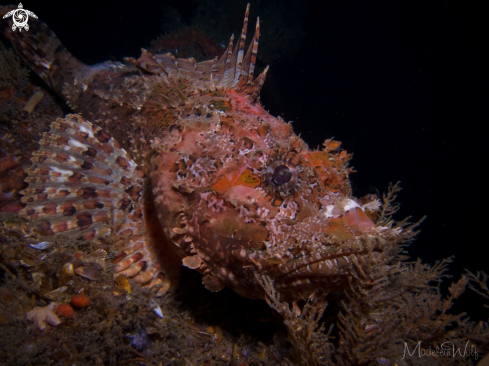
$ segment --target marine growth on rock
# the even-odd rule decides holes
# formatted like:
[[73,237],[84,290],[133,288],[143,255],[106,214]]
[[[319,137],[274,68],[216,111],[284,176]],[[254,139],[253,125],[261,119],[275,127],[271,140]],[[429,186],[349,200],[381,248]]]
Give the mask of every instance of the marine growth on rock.
[[[2,150],[0,174],[18,167],[18,178],[12,188],[16,204],[2,211],[18,213],[18,224],[3,228],[1,269],[16,290],[25,293],[17,300],[29,308],[26,318],[41,332],[51,326],[88,329],[83,335],[92,342],[104,332],[94,324],[105,322],[110,346],[114,335],[142,359],[164,354],[167,361],[181,358],[179,352],[165,348],[171,341],[167,329],[189,336],[187,355],[191,360],[259,364],[400,364],[402,343],[424,336],[433,346],[445,338],[458,344],[470,339],[487,348],[487,323],[474,324],[447,312],[455,298],[461,295],[469,280],[486,290],[487,276],[469,274],[451,287],[450,296],[444,300],[429,283],[442,277],[446,261],[431,267],[418,263],[403,262],[402,248],[413,240],[417,223],[395,222],[397,183],[383,196],[354,197],[349,179],[351,154],[341,149],[341,143],[328,138],[321,149],[312,149],[294,132],[291,124],[269,114],[260,104],[259,95],[269,68],[254,78],[260,34],[259,18],[249,45],[245,48],[249,9],[248,5],[240,35],[232,37],[222,56],[204,61],[142,51],[141,57],[89,66],[76,59],[42,21],[33,21],[28,32],[12,32],[5,21],[0,28],[29,68],[69,105],[73,112],[60,117],[58,110],[44,115],[52,117],[49,130],[40,124],[41,137],[29,150],[31,166],[16,164],[15,154],[25,158],[26,152],[12,154]],[[240,350],[241,338],[232,344],[216,326],[202,327],[170,310],[182,267],[201,273],[203,287],[214,293],[227,287],[245,298],[264,299],[282,318],[279,325],[288,332],[288,341],[276,331],[274,347],[248,346]],[[24,110],[9,113],[35,119],[36,108],[50,101],[48,93],[31,90],[30,97],[23,95]],[[197,344],[220,350],[196,355],[193,336],[207,339]],[[62,356],[74,361],[80,355],[66,344]],[[100,350],[92,358],[99,365],[110,351]],[[327,300],[336,303],[331,314],[327,313]],[[326,330],[326,323],[338,325],[338,331]],[[18,60],[8,52],[9,64]],[[0,7],[1,16],[12,7]],[[0,76],[12,80],[5,70]]]

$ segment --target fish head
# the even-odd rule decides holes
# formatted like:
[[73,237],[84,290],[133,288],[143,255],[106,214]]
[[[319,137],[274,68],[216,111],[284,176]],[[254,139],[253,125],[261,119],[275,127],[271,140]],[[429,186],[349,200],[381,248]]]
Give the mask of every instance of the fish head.
[[325,141],[323,150],[311,150],[303,140],[293,132],[292,125],[272,116],[251,99],[236,92],[228,91],[221,98],[202,97],[193,112],[170,128],[169,137],[153,144],[155,152],[150,162],[155,206],[161,226],[185,265],[204,274],[203,282],[210,291],[218,291],[226,285],[245,297],[263,297],[263,292],[255,277],[256,274],[266,274],[275,280],[275,286],[285,297],[294,298],[306,296],[317,289],[330,291],[343,287],[347,281],[353,256],[366,255],[379,260],[384,254],[387,241],[381,238],[374,222],[380,205],[376,196],[370,195],[359,200],[351,196],[349,174],[353,170],[347,165],[352,155],[340,150],[340,143],[330,139]]
[[[133,66],[110,63],[88,66],[75,59],[44,24],[38,23],[39,29],[27,38],[1,28],[18,47],[27,63],[55,90],[84,114],[98,116],[95,126],[76,114],[51,124],[50,140],[44,138],[28,172],[30,188],[23,191],[26,207],[21,213],[36,223],[47,236],[62,233],[91,239],[113,233],[121,237],[116,272],[142,283],[163,281],[153,245],[158,236],[172,259],[203,274],[203,284],[213,292],[227,286],[246,297],[263,297],[264,292],[256,275],[268,275],[284,298],[304,298],[316,290],[333,291],[348,284],[352,266],[360,267],[369,261],[383,261],[396,243],[398,231],[375,224],[380,203],[374,195],[358,199],[352,196],[349,174],[353,170],[347,165],[352,155],[340,150],[340,142],[327,139],[322,150],[312,150],[293,130],[292,125],[272,116],[257,102],[268,68],[253,79],[260,29],[258,20],[247,53],[244,49],[249,11],[248,4],[240,38],[233,50],[233,35],[225,53],[219,59],[196,63],[194,59],[178,59],[171,55],[153,55],[143,49],[140,59],[125,59]],[[151,190],[142,184],[143,173],[150,176]],[[60,182],[70,188],[61,190]],[[109,228],[109,215],[114,221]]]

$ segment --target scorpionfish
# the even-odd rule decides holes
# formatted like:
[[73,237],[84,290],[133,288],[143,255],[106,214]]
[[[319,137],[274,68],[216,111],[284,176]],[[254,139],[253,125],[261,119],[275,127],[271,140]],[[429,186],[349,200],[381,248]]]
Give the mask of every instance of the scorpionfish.
[[349,179],[351,154],[340,149],[340,142],[328,139],[321,150],[312,150],[293,130],[292,125],[270,115],[259,103],[259,93],[265,81],[268,66],[258,77],[254,77],[260,31],[259,17],[251,43],[245,48],[249,8],[248,4],[241,35],[233,48],[234,35],[222,57],[200,62],[175,57],[171,54],[153,54],[143,49],[139,59],[127,58],[125,63],[106,62],[91,66],[85,65],[70,54],[46,25],[39,21],[33,21],[29,32],[12,32],[4,21],[0,26],[29,67],[66,101],[76,113],[52,122],[50,132],[43,133],[39,149],[33,155],[22,200],[27,206],[20,212],[45,236],[65,235],[69,238],[105,239],[109,250],[118,254],[113,259],[115,272],[146,286],[160,285],[166,278],[176,285],[181,264],[202,273],[202,283],[212,292],[227,286],[246,298],[263,298],[264,291],[256,275],[268,275],[284,300],[305,298],[315,291],[335,291],[348,286],[352,266],[383,262],[401,240],[401,229],[376,224],[380,203],[375,194],[358,199],[353,197]]

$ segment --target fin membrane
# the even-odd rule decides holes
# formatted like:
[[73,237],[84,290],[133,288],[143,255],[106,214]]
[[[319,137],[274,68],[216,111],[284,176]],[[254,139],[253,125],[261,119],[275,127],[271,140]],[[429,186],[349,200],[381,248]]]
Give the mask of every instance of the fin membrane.
[[50,132],[44,133],[40,143],[41,148],[33,154],[31,167],[27,170],[29,186],[21,192],[24,196],[21,200],[27,205],[20,213],[32,222],[40,234],[51,237],[59,233],[71,238],[82,237],[86,239],[110,236],[114,238],[114,247],[123,248],[116,260],[115,271],[127,277],[134,277],[138,283],[162,283],[164,278],[158,271],[160,265],[157,261],[149,235],[146,231],[143,202],[144,175],[123,148],[102,129],[85,120],[81,116],[71,114],[52,123]]
[[248,4],[246,10],[243,26],[239,40],[233,49],[234,35],[232,35],[227,50],[219,59],[210,60],[197,63],[193,58],[187,59],[175,58],[172,54],[154,55],[143,49],[140,59],[126,58],[126,60],[145,72],[155,75],[161,75],[173,77],[179,76],[191,79],[193,85],[200,88],[218,89],[234,89],[246,95],[251,95],[257,98],[266,78],[268,67],[256,78],[253,77],[256,62],[260,31],[259,17],[257,19],[254,35],[245,55],[245,45],[250,5]]
[[[76,80],[83,80],[85,75],[89,73],[91,68],[78,60],[68,52],[57,37],[50,29],[47,25],[37,19],[29,22],[30,29],[26,32],[13,32],[9,27],[12,20],[8,21],[4,20],[0,22],[0,31],[5,37],[11,41],[14,47],[27,65],[51,87],[61,96],[65,83],[71,84],[76,83]],[[15,8],[15,6],[7,6],[5,7],[0,7],[0,16]]]

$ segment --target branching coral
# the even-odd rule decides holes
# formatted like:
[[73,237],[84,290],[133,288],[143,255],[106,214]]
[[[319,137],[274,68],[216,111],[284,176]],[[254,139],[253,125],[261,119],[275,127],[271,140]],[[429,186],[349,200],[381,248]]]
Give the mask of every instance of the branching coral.
[[[403,360],[406,348],[414,349],[419,342],[422,349],[440,347],[447,342],[462,350],[468,341],[474,341],[480,333],[480,326],[470,321],[465,313],[454,315],[449,313],[453,303],[464,291],[469,278],[463,277],[451,286],[447,298],[441,296],[438,286],[428,285],[433,281],[438,281],[442,278],[449,260],[444,260],[431,267],[418,261],[408,264],[398,263],[388,268],[381,268],[374,266],[361,266],[369,269],[361,273],[352,268],[354,278],[351,282],[351,287],[341,305],[342,310],[338,316],[338,325],[340,332],[337,365],[363,365],[375,361],[389,360],[401,364],[418,364],[419,359]],[[439,358],[438,364],[453,364],[453,359]],[[468,360],[458,359],[465,364]]]
[[[389,187],[388,193],[383,196],[383,205],[377,223],[385,227],[402,228],[406,236],[400,246],[394,249],[388,258],[379,264],[373,256],[351,257],[349,289],[343,294],[312,294],[301,310],[295,303],[291,306],[281,300],[270,279],[262,276],[257,277],[266,294],[268,304],[283,316],[288,332],[288,339],[295,348],[295,361],[302,365],[422,365],[426,364],[449,365],[470,363],[469,357],[486,353],[489,349],[489,323],[470,321],[466,313],[452,314],[451,310],[455,301],[463,294],[467,286],[489,300],[488,276],[483,273],[473,274],[469,272],[451,286],[446,297],[441,294],[440,285],[451,259],[445,259],[431,266],[420,262],[403,262],[406,257],[400,254],[404,245],[412,240],[416,233],[412,230],[417,224],[411,225],[405,220],[399,223],[393,221],[392,216],[400,207],[393,201],[400,188],[397,184]],[[321,321],[327,305],[326,298],[333,307],[333,316]],[[431,350],[442,350],[445,354],[428,357],[419,357],[417,351],[428,355]],[[338,330],[337,336],[333,337],[332,328],[335,324]]]
[[[467,271],[467,276],[471,282],[469,284],[469,288],[480,295],[489,300],[489,277],[486,273],[482,272],[478,272],[477,274],[474,274],[469,271]],[[489,308],[489,305],[483,305],[487,308]],[[479,289],[475,286],[477,285],[480,289]]]
[[295,357],[301,360],[301,365],[327,365],[331,360],[331,355],[334,348],[330,342],[332,327],[325,333],[325,324],[319,324],[327,305],[325,298],[325,294],[312,294],[309,298],[301,311],[295,302],[292,306],[292,310],[289,304],[280,301],[280,295],[274,287],[273,282],[269,277],[265,276],[256,275],[257,280],[265,290],[267,304],[283,316],[285,324],[288,330],[289,340],[295,348],[296,353]]
[[397,195],[401,189],[400,182],[393,184],[391,183],[389,186],[388,192],[383,194],[382,201],[383,203],[381,207],[380,213],[376,222],[377,225],[384,226],[389,226],[389,222],[391,224],[393,215],[399,210],[400,206],[399,204],[395,202]]

